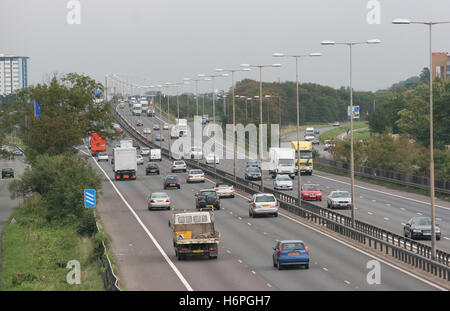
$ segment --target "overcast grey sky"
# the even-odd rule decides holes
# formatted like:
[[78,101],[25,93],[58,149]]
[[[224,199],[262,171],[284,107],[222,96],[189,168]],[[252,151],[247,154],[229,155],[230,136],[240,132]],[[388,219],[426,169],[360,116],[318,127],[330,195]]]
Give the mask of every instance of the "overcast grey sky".
[[[243,63],[282,63],[283,68],[270,68],[263,70],[263,81],[295,80],[294,60],[270,57],[273,52],[297,53],[322,52],[322,58],[305,59],[301,64],[301,80],[336,87],[349,85],[348,48],[343,46],[320,46],[321,40],[356,41],[377,38],[384,42],[380,45],[355,47],[354,52],[354,87],[358,90],[375,90],[387,87],[393,83],[419,73],[423,67],[428,66],[428,27],[417,25],[392,25],[391,21],[397,17],[425,20],[450,20],[450,0],[379,0],[381,7],[381,24],[367,24],[366,17],[369,11],[366,7],[369,0],[123,0],[81,0],[81,25],[69,25],[66,20],[68,0],[0,0],[0,53],[30,56],[31,83],[41,82],[50,73],[81,72],[89,75],[103,82],[105,74],[115,73],[139,83],[177,82],[186,77],[195,77],[200,73],[212,73],[216,67],[234,68]],[[434,51],[450,51],[450,24],[434,27]],[[238,80],[247,77],[256,79],[257,71],[235,74]],[[217,81],[217,88],[227,88],[231,85],[229,77]],[[203,83],[201,91],[209,89],[211,84]]]

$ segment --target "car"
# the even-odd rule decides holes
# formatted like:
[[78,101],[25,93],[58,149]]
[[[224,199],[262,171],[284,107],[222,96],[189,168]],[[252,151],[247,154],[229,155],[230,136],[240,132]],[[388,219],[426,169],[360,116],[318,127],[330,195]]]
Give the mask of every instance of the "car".
[[173,162],[171,170],[172,173],[178,171],[182,171],[186,172],[187,171],[187,167],[186,163],[182,160],[178,160]]
[[169,126],[167,122],[164,122],[163,126],[163,130],[168,130],[169,128]]
[[340,123],[337,121],[333,123],[333,127],[340,127]]
[[315,184],[303,184],[301,190],[301,196],[303,200],[317,200],[322,201],[322,193],[319,187],[319,185]]
[[152,133],[150,128],[144,128],[142,133],[145,135],[150,135]]
[[278,174],[275,179],[274,182],[274,189],[279,190],[292,190],[293,188],[293,182],[290,176],[285,174]]
[[252,199],[248,201],[249,216],[253,217],[253,219],[257,215],[273,215],[274,217],[278,217],[278,210],[279,204],[276,198],[273,194],[269,193],[259,193],[253,195]]
[[255,159],[248,159],[246,163],[246,167],[254,167],[261,168],[261,165],[259,160]]
[[142,147],[141,150],[141,154],[142,156],[149,155],[150,155],[150,148],[148,147]]
[[315,137],[312,141],[312,144],[315,145],[320,145],[320,141],[319,138]]
[[142,119],[141,121],[140,119],[136,121],[136,126],[143,126],[144,125]]
[[219,159],[218,155],[214,156],[214,154],[215,153],[212,153],[208,154],[205,158],[206,165],[207,164],[213,164],[214,162],[214,157],[215,157],[216,162],[214,163],[219,164]]
[[234,197],[234,186],[228,183],[216,183],[215,188],[216,191],[220,198],[227,197],[235,198]]
[[185,158],[196,159],[201,159],[203,157],[202,148],[200,147],[192,147],[190,151],[186,152],[185,157]]
[[352,206],[352,200],[349,192],[347,191],[343,191],[337,190],[339,191],[332,191],[327,198],[327,207],[332,209],[337,208],[351,208]]
[[160,127],[158,123],[155,123],[153,127],[153,130],[158,131],[160,131]]
[[120,148],[120,143],[119,145],[118,143],[114,145],[114,148]]
[[22,151],[16,148],[16,149],[13,150],[12,153],[14,156],[23,156],[24,154]]
[[148,163],[146,167],[146,175],[153,174],[161,175],[160,174],[160,170],[159,166],[155,163]]
[[315,135],[319,135],[320,134],[320,130],[316,129],[314,129],[314,133]]
[[148,198],[147,203],[148,201],[148,210],[151,210],[155,208],[163,208],[169,210],[170,210],[171,206],[171,202],[170,198],[168,194],[164,192],[156,192],[151,194]]
[[164,136],[160,135],[157,135],[155,138],[156,141],[165,141],[165,140]]
[[[413,239],[417,239],[421,238],[425,239],[431,239],[431,217],[412,217],[408,222],[403,228],[404,236]],[[441,240],[441,232],[438,224],[436,224],[435,229],[436,240]]]
[[178,177],[175,175],[168,175],[164,180],[163,186],[165,190],[166,189],[170,187],[175,187],[178,189],[182,188],[181,187]]
[[205,183],[205,175],[203,171],[199,169],[193,169],[188,172],[188,175],[186,181],[187,183],[196,182],[200,182]]
[[244,176],[246,180],[261,180],[261,172],[259,168],[257,167],[247,167],[245,171],[245,175]]
[[99,153],[97,155],[97,161],[100,162],[100,161],[104,161],[108,162],[109,161],[109,157],[107,153],[103,152]]
[[141,148],[139,144],[138,144],[136,140],[133,140],[132,146],[137,149],[140,149]]
[[200,209],[201,208],[214,208],[218,210],[220,209],[220,200],[219,196],[215,190],[216,189],[204,189],[194,195],[195,196],[195,200],[196,208]]
[[278,268],[278,270],[281,270],[282,266],[295,265],[302,265],[305,269],[309,269],[310,256],[308,249],[303,241],[299,240],[284,240],[282,241],[278,241],[273,249],[273,266]]
[[7,178],[14,178],[14,169],[12,168],[3,168],[2,171],[2,179]]
[[305,135],[305,141],[313,141],[315,137],[314,135]]
[[140,155],[136,155],[137,163],[139,165],[143,165],[144,163],[144,158]]

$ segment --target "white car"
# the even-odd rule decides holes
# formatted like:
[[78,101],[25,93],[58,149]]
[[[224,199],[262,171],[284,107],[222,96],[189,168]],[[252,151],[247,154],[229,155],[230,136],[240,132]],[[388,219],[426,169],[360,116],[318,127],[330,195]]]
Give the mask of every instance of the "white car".
[[142,155],[137,155],[136,157],[137,161],[138,166],[139,165],[143,165],[144,163],[144,157],[143,159]]
[[149,135],[152,133],[150,128],[144,128],[143,130],[143,134],[146,135],[148,134]]
[[181,160],[177,160],[179,161],[174,161],[172,165],[171,171],[172,173],[178,171],[182,171],[186,172],[187,170],[187,166],[185,162]]
[[[212,153],[208,154],[205,158],[206,165],[207,164],[214,164],[214,153]],[[216,155],[216,164],[219,164],[219,158],[217,154]]]
[[142,147],[141,150],[141,155],[144,156],[149,155],[150,153],[150,148],[146,147]]
[[164,208],[168,210],[170,210],[171,203],[169,195],[163,192],[156,192],[151,194],[151,195],[148,199],[148,209],[150,210],[154,208]]
[[305,137],[305,141],[310,141],[314,140],[315,136],[313,135],[306,135]]
[[274,181],[274,188],[277,190],[292,190],[293,188],[293,182],[291,178],[288,175],[280,174],[278,175],[277,175]]
[[201,159],[203,157],[202,148],[200,147],[192,147],[190,151],[186,152],[185,157],[187,159]]
[[188,176],[186,180],[187,183],[196,182],[200,182],[205,183],[205,176],[203,171],[199,169],[194,169],[189,171]]
[[346,208],[351,209],[352,205],[352,200],[349,192],[347,191],[332,191],[327,198],[327,207],[332,209],[337,208]]
[[168,123],[164,122],[163,126],[163,130],[168,130],[169,128],[169,127]]
[[278,210],[279,204],[276,198],[273,194],[269,193],[262,193],[253,195],[252,199],[248,201],[249,203],[249,216],[253,217],[253,218],[257,215],[272,215],[276,217],[278,216]]
[[100,161],[104,161],[108,162],[109,160],[108,154],[106,153],[105,153],[101,152],[103,153],[98,153],[97,157],[97,161],[100,162]]
[[215,188],[216,192],[219,196],[220,198],[225,197],[229,197],[234,198],[234,186],[227,183],[216,183]]

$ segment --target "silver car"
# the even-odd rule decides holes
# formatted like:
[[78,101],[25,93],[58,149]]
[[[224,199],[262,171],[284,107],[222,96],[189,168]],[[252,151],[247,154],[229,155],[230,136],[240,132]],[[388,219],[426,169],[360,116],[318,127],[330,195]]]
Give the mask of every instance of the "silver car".
[[293,188],[293,182],[289,175],[280,174],[278,175],[277,175],[274,181],[274,188],[278,190],[292,190]]
[[276,217],[278,216],[278,210],[279,204],[277,200],[273,194],[269,193],[262,193],[253,195],[252,199],[248,201],[249,203],[249,216],[253,217],[253,219],[257,215],[272,215]]
[[163,125],[163,130],[168,130],[169,128],[168,122],[167,124],[166,121]]
[[328,197],[327,198],[327,207],[330,208],[351,208],[352,206],[352,200],[350,195],[348,191],[332,191]]
[[205,183],[205,176],[203,171],[198,169],[193,169],[188,172],[188,175],[186,181],[187,183],[196,182],[200,182]]
[[149,155],[150,155],[150,148],[146,147],[142,147],[141,150],[141,154],[142,156]]
[[148,209],[150,210],[154,208],[164,208],[168,210],[170,210],[171,203],[170,198],[166,193],[162,192],[156,192],[151,194],[151,195],[148,199]]
[[97,161],[100,162],[100,161],[104,161],[108,162],[109,160],[108,154],[106,153],[98,153],[97,157]]
[[152,133],[150,128],[144,128],[143,130],[143,134],[146,135],[147,134],[151,134]]
[[185,162],[181,160],[177,161],[174,161],[172,165],[171,172],[173,173],[177,171],[181,171],[186,172],[187,170],[187,166]]

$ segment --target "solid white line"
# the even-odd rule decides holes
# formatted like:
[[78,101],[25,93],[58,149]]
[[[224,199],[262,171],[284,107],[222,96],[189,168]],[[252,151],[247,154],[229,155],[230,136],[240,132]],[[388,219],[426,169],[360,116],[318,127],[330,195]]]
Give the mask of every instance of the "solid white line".
[[[419,203],[430,205],[430,203],[417,200],[402,196],[393,194],[386,192],[374,189],[364,187],[362,186],[356,185],[354,186],[365,190],[372,191],[388,195],[404,199],[412,201]],[[351,184],[342,181],[320,175],[316,173],[315,176],[329,180],[336,182],[337,182],[344,184],[349,185]],[[450,211],[450,208],[438,205],[435,204],[435,207],[437,207],[445,209]]]
[[306,224],[302,223],[297,220],[292,218],[292,217],[280,213],[279,215],[306,227],[318,233],[328,237],[336,241],[337,242],[346,246],[371,258],[375,259],[395,269],[404,273],[425,283],[442,291],[447,291],[447,289],[440,287],[440,286],[433,283],[414,274],[401,268],[394,265],[380,258],[366,252],[356,247],[338,239],[330,235],[310,226]]
[[94,161],[106,177],[114,189],[133,215],[144,230],[150,238],[154,244],[160,252],[166,261],[181,281],[188,291],[193,291],[193,289],[178,269],[168,256],[160,245],[135,212],[112,181],[107,174],[94,158]]

